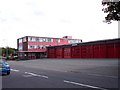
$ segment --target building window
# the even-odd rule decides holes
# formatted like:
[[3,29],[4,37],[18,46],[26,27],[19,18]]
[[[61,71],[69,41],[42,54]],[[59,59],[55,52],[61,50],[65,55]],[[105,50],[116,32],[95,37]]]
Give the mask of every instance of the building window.
[[37,49],[37,45],[34,45],[34,48]]
[[36,41],[36,38],[34,37],[28,37],[28,41]]
[[19,43],[22,43],[22,39],[19,39]]
[[23,42],[26,42],[27,41],[25,36],[23,39]]
[[39,42],[42,42],[42,38],[39,38]]
[[28,45],[28,49],[35,49],[40,48],[40,45]]
[[28,41],[33,41],[33,38],[32,37],[28,37]]
[[36,48],[41,49],[43,48],[43,45],[36,45]]
[[39,42],[39,38],[36,38],[36,41]]
[[78,43],[82,42],[82,40],[78,40]]
[[23,53],[19,53],[18,56],[23,56]]
[[56,39],[56,42],[60,42],[60,39]]
[[47,42],[51,42],[51,38],[47,38],[46,40]]
[[37,48],[40,49],[40,45],[37,45]]
[[41,39],[44,41],[42,42],[46,42],[46,38]]
[[71,44],[72,43],[79,43],[79,40],[69,40]]
[[53,42],[53,39],[51,39],[51,42]]
[[34,47],[32,46],[30,46],[30,49]]
[[35,47],[33,44],[32,48],[34,49]]
[[71,43],[70,39],[69,41],[68,39],[68,43]]
[[76,43],[76,40],[72,40],[72,43]]
[[32,41],[36,41],[36,38],[34,37],[32,37]]
[[28,37],[28,41],[31,41],[31,37]]
[[43,45],[40,45],[41,50],[43,47]]
[[18,48],[18,50],[23,50],[21,49],[23,48],[21,44]]
[[35,47],[35,45],[28,45],[29,50],[30,49],[34,49]]
[[43,44],[42,49],[47,47],[44,45]]

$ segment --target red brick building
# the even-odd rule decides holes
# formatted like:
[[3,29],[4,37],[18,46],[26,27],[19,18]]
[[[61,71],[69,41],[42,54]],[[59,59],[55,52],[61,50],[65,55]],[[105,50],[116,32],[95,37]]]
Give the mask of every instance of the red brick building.
[[45,37],[28,36],[27,36],[17,39],[17,43],[18,55],[19,59],[33,59],[42,58],[47,56],[47,49],[46,47],[51,46],[66,45],[64,44],[79,43],[83,41],[80,39],[72,39],[72,36],[64,36],[63,38],[59,38]]

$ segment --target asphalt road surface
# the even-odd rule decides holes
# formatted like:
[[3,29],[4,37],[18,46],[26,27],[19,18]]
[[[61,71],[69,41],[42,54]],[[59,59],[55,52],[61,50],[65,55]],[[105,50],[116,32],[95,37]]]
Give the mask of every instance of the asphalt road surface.
[[85,88],[90,89],[103,90],[116,89],[114,88],[118,89],[118,59],[39,59],[35,60],[17,61],[8,61],[11,67],[11,74],[2,76],[2,88],[80,88],[84,89]]

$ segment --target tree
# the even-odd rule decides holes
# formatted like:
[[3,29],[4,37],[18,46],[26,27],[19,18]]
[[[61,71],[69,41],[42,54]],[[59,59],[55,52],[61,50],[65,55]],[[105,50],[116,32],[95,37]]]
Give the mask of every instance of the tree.
[[120,19],[120,1],[118,0],[103,0],[102,3],[103,7],[104,6],[106,5],[107,7],[102,9],[103,12],[104,10],[104,13],[107,13],[107,16],[105,17],[105,21],[103,21],[109,24],[113,22],[110,21],[114,20],[112,21],[119,21]]
[[12,55],[16,54],[16,50],[17,51],[15,48],[5,47],[7,48],[2,48],[2,54],[3,54],[7,55],[7,53],[9,57],[10,54],[14,54]]

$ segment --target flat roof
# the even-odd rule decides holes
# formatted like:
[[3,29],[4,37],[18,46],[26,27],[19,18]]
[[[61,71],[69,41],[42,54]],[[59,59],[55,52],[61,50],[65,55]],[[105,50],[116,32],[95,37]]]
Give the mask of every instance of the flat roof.
[[61,39],[74,40],[83,40],[81,39],[74,39],[64,38],[60,38],[50,37],[46,37],[34,36],[25,36],[17,39],[21,39],[25,37],[31,37],[44,38],[50,38]]

